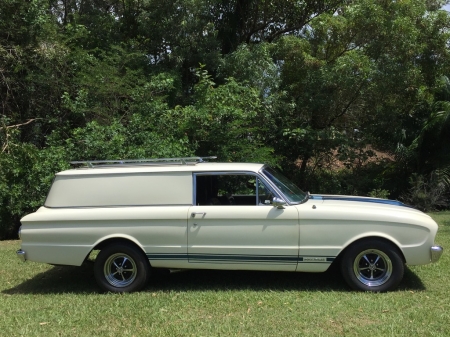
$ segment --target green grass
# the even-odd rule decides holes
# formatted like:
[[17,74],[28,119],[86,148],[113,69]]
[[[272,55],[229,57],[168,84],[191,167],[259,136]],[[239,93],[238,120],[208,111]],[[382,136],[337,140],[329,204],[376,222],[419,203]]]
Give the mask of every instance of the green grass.
[[[398,290],[382,294],[350,291],[335,268],[323,274],[254,272],[188,271],[171,274],[168,278],[149,284],[142,292],[130,294],[101,294],[95,282],[91,263],[78,267],[56,267],[31,262],[21,263],[14,254],[20,245],[20,241],[2,241],[0,245],[0,336],[357,336],[450,336],[450,289],[448,279],[450,267],[450,252],[446,250],[439,263],[407,268],[404,279]],[[437,243],[450,248],[450,212],[431,213],[440,226]]]

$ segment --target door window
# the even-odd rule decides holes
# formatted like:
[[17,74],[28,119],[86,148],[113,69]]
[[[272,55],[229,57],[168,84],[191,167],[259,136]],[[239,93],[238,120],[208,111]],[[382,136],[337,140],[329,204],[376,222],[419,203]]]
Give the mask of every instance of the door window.
[[272,205],[273,194],[262,181],[259,177],[248,174],[196,174],[196,196],[195,194],[196,201],[195,205],[203,206],[210,205],[240,205],[244,206],[253,205]]

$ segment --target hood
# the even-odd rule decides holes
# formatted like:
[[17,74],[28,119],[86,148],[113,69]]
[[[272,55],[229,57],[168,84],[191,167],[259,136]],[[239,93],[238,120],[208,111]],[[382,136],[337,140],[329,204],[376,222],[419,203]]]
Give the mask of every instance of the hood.
[[310,195],[309,200],[305,203],[300,205],[301,209],[300,211],[303,217],[307,218],[309,217],[319,219],[330,219],[337,223],[340,221],[347,223],[355,223],[376,224],[383,223],[391,225],[396,224],[415,225],[427,227],[431,230],[437,230],[437,226],[430,216],[420,211],[401,202],[394,200],[354,196],[332,195]]

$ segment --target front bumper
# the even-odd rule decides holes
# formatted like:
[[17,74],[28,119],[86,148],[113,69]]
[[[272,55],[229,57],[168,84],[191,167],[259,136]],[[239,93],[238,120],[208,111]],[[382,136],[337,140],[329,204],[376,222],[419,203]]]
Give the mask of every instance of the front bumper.
[[24,251],[21,249],[17,251],[16,254],[19,259],[24,262],[26,261],[26,255],[25,251]]
[[431,249],[431,262],[437,262],[440,258],[443,252],[443,247],[439,246],[432,246]]

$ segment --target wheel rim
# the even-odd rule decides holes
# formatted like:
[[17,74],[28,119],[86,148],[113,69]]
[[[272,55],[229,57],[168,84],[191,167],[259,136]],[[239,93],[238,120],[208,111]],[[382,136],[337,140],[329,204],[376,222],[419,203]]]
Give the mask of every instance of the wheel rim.
[[131,284],[135,279],[137,275],[137,269],[135,261],[128,255],[123,253],[117,253],[110,256],[106,261],[104,265],[104,275],[107,282],[113,286],[122,288],[127,286]]
[[353,266],[353,270],[356,277],[359,281],[366,285],[370,287],[374,287],[382,285],[387,282],[390,278],[392,274],[393,269],[391,259],[383,252],[379,250],[374,249],[370,249],[362,252],[355,258]]

